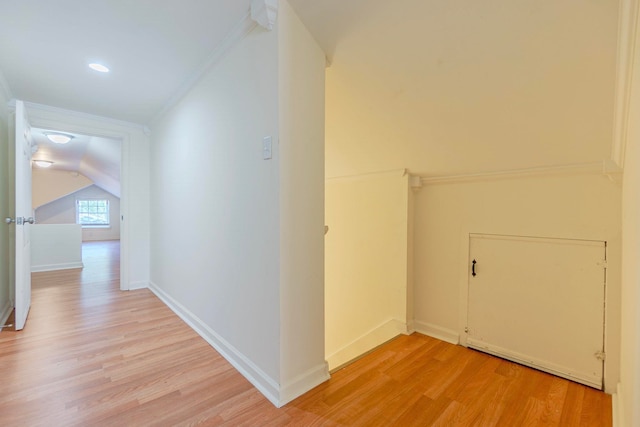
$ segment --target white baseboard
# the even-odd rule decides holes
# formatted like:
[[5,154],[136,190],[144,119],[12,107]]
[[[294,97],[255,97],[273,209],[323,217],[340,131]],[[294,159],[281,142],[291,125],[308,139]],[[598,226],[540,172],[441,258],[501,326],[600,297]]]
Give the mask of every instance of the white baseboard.
[[435,325],[428,323],[418,321],[414,321],[413,324],[416,332],[456,345],[459,344],[459,334],[455,331]]
[[130,281],[128,290],[130,291],[149,288],[149,283],[145,281],[138,281],[136,282],[131,282]]
[[328,366],[330,370],[334,369],[349,362],[382,344],[399,335],[407,333],[407,324],[395,319],[391,319],[365,333],[348,344],[344,346],[327,357]]
[[320,365],[311,369],[295,378],[287,384],[282,387],[280,393],[280,403],[276,406],[280,407],[285,405],[296,398],[307,392],[313,388],[330,379],[328,364],[329,363],[325,362]]
[[40,265],[31,265],[31,272],[42,272],[62,270],[83,268],[84,266],[82,262],[73,262],[69,263],[52,264]]
[[13,309],[13,305],[11,301],[7,301],[5,305],[0,312],[0,332],[3,329],[1,325],[5,325]]
[[612,427],[626,427],[624,410],[623,399],[621,384],[618,382],[616,393],[612,395]]
[[[196,332],[204,339],[230,363],[246,378],[270,401],[277,407],[283,406],[280,397],[280,386],[278,382],[270,377],[265,373],[248,358],[214,331],[195,315],[152,282],[149,285],[149,289]],[[292,391],[297,388],[297,382],[290,385]],[[311,375],[315,375],[314,371]]]

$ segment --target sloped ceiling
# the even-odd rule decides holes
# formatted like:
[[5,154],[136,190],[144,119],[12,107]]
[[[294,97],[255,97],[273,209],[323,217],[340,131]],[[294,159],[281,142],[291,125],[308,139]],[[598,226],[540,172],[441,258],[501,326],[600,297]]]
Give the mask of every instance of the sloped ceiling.
[[[288,0],[325,51],[331,66],[327,72],[327,176],[407,167],[420,174],[440,174],[498,170],[508,167],[520,168],[591,161],[609,156],[614,98],[618,12],[618,1],[550,0],[524,0],[519,2],[451,0]],[[217,46],[248,15],[251,0],[58,0],[0,1],[0,68],[14,97],[28,101],[147,125],[167,102],[208,63]],[[107,75],[96,74],[86,66],[91,61],[102,61],[113,70]],[[95,169],[96,161],[84,160],[86,170]]]
[[37,146],[37,150],[33,157],[34,160],[41,160],[52,161],[53,165],[46,170],[61,170],[80,173],[91,180],[96,185],[114,195],[120,197],[121,140],[66,133],[75,137],[68,144],[55,144],[46,137],[45,132],[52,131],[48,129],[32,128],[32,136]]
[[[250,0],[55,0],[30,0],[26,1],[0,1],[0,67],[14,96],[18,99],[146,125],[183,83],[193,76],[234,26],[248,13]],[[93,71],[86,66],[92,62],[100,62],[112,69],[109,74],[101,74]]]

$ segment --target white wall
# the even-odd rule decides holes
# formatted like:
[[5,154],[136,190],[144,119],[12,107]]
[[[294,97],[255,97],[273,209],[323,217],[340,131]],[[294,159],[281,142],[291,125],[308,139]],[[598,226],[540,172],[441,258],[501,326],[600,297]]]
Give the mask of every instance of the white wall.
[[148,286],[149,279],[149,146],[148,129],[136,124],[36,104],[26,103],[31,125],[35,127],[60,129],[68,132],[114,139],[122,141],[121,188],[122,193],[120,198],[121,208],[121,289],[134,289]]
[[286,1],[280,1],[278,23],[278,77],[280,153],[280,324],[281,349],[280,364],[281,403],[285,403],[328,379],[324,345],[324,142],[325,55]]
[[83,267],[82,256],[82,227],[77,224],[34,224],[31,231],[31,272],[37,272],[81,268]]
[[[0,219],[5,220],[3,219],[10,216],[10,211],[9,186],[14,184],[14,179],[9,177],[9,167],[8,148],[9,136],[8,123],[9,117],[7,105],[8,98],[5,94],[3,83],[0,81]],[[0,324],[4,324],[4,322],[10,313],[12,306],[10,299],[10,254],[9,256],[10,227],[2,223],[0,229]],[[1,73],[0,80],[4,80]]]
[[[322,111],[324,62],[321,53],[301,27],[285,2],[281,2],[277,27],[271,32],[257,26],[236,43],[224,56],[180,101],[154,124],[151,157],[151,271],[152,289],[206,338],[273,402],[279,405],[316,384],[318,373],[325,379],[322,309],[323,186],[322,143]],[[263,160],[262,143],[265,136],[273,137],[273,159]],[[300,36],[300,40],[282,40],[289,35]]]
[[330,229],[325,238],[325,337],[327,360],[331,370],[389,340],[401,333],[407,333],[410,327],[407,323],[408,275],[409,188],[407,175],[402,171],[332,179],[326,182],[325,202],[326,222]]
[[82,228],[82,241],[120,240],[120,199],[113,195],[94,185],[92,185],[68,195],[41,206],[35,210],[35,219],[37,224],[76,224],[76,201],[83,199],[105,199],[109,201],[110,227],[88,228]]
[[41,206],[68,195],[93,184],[91,180],[81,174],[64,171],[43,169],[34,166],[32,170],[32,208],[36,209]]
[[[279,288],[280,284],[279,263],[279,176],[277,56],[277,31],[269,32],[256,28],[242,40],[173,108],[152,126],[151,173],[151,284],[180,305],[205,328],[210,328],[233,357],[249,359],[259,381],[276,388],[279,381]],[[274,138],[274,159],[262,160],[262,138],[268,135]]]

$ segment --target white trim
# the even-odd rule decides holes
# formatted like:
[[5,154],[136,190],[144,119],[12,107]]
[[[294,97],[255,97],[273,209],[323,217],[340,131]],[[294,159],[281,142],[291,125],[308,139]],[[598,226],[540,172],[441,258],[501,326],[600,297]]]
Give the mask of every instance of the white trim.
[[212,53],[180,87],[168,100],[152,118],[150,122],[152,125],[156,122],[168,111],[172,108],[204,77],[206,73],[216,65],[236,44],[242,40],[258,25],[252,18],[249,10],[227,35]]
[[315,387],[330,379],[328,364],[325,360],[325,362],[315,367],[296,377],[287,384],[282,386],[280,393],[280,400],[277,406],[281,407]]
[[[154,283],[150,281],[149,289],[176,314],[217,351],[246,378],[269,400],[277,407],[281,407],[279,397],[280,387],[279,383],[270,377],[249,359],[238,350],[219,335],[200,319]],[[296,384],[291,384],[292,390]]]
[[277,19],[278,9],[278,0],[252,0],[250,7],[251,18],[265,29],[269,31],[273,30]]
[[0,313],[0,331],[2,331],[2,325],[5,325],[10,315],[13,310],[13,306],[12,301],[8,300]]
[[129,285],[128,290],[131,291],[136,290],[145,289],[149,288],[149,283],[144,281],[139,281],[135,282],[131,282]]
[[598,174],[611,174],[610,165],[605,161],[585,163],[538,167],[475,173],[452,175],[430,176],[422,176],[422,182],[424,185],[457,183],[479,181],[520,178],[549,175]]
[[80,269],[84,267],[83,262],[73,262],[69,263],[48,264],[38,265],[31,265],[31,272],[42,272],[63,270],[72,269]]
[[611,151],[611,158],[618,166],[623,167],[626,148],[632,88],[635,60],[635,50],[637,34],[638,9],[637,0],[622,0],[620,3],[618,23],[618,45],[616,69],[613,140]]
[[355,339],[330,355],[326,357],[329,369],[333,370],[355,359],[380,345],[401,334],[407,334],[408,330],[406,324],[396,319],[389,319],[360,336]]
[[415,331],[421,334],[429,336],[455,345],[459,345],[459,335],[453,330],[429,323],[417,321],[414,321]]

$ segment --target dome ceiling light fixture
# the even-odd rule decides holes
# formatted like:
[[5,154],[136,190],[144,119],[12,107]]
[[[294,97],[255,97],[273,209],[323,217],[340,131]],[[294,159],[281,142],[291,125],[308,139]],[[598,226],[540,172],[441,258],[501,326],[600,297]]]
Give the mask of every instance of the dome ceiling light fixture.
[[57,144],[66,144],[71,141],[74,137],[73,135],[66,134],[62,133],[52,132],[44,132],[45,136],[52,142],[56,143]]
[[102,73],[107,73],[111,70],[109,68],[102,64],[98,63],[91,63],[87,65],[93,70]]
[[34,160],[33,163],[37,166],[41,168],[48,168],[52,166],[54,162],[50,161],[42,160]]

